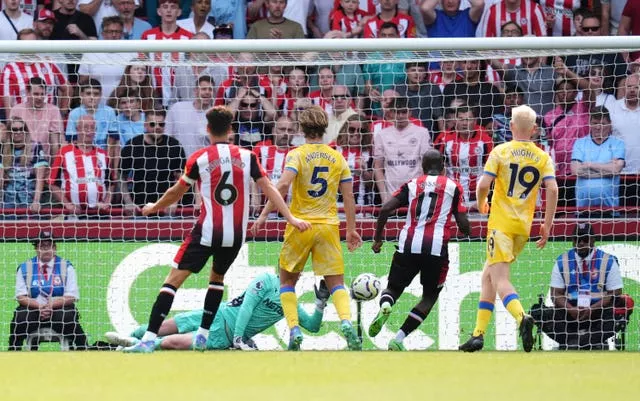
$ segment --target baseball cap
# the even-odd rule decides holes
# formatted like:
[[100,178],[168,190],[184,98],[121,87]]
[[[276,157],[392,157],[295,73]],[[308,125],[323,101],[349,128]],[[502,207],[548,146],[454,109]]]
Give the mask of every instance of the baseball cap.
[[37,245],[41,242],[45,241],[49,241],[53,242],[54,241],[52,232],[51,231],[45,230],[46,231],[41,231],[38,236],[33,242],[34,245]]
[[48,9],[44,8],[43,8],[38,12],[36,20],[39,21],[43,21],[51,19],[51,20],[56,21],[56,18],[54,12]]
[[588,223],[578,223],[575,228],[574,235],[576,238],[580,238],[584,237],[593,236],[594,234],[592,226]]

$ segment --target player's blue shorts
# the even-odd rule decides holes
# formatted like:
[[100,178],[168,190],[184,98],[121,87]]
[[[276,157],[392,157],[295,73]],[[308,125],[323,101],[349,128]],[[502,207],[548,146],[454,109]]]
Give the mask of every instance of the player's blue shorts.
[[[232,343],[232,334],[227,327],[226,323],[219,312],[214,319],[209,334],[206,346],[210,350],[219,350],[231,348]],[[195,310],[177,314],[174,318],[179,334],[192,332],[195,337],[195,331],[200,326],[203,313],[203,310]]]

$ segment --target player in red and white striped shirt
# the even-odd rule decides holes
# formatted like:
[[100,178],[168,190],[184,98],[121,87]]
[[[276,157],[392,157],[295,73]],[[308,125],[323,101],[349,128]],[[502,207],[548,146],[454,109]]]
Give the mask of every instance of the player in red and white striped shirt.
[[[158,0],[157,12],[161,19],[161,24],[157,27],[142,32],[141,40],[188,40],[192,38],[193,33],[178,26],[176,20],[181,14],[181,12],[179,0]],[[172,93],[175,82],[175,67],[153,67],[153,74],[154,86],[161,89],[162,93],[163,105],[168,106],[172,97]],[[177,62],[185,60],[185,52],[164,53],[158,52],[149,55],[156,61],[160,61],[169,59],[173,62]]]
[[437,300],[445,281],[448,270],[448,241],[450,237],[450,219],[453,214],[459,228],[467,236],[470,232],[470,226],[465,208],[462,204],[462,189],[458,183],[446,177],[443,158],[438,151],[431,149],[422,156],[422,169],[425,174],[406,183],[382,206],[377,222],[372,249],[375,253],[379,253],[382,247],[384,227],[390,214],[400,207],[409,206],[405,224],[398,238],[398,249],[394,254],[390,269],[387,288],[383,291],[380,300],[380,310],[369,329],[369,334],[372,338],[379,333],[392,311],[392,307],[419,272],[423,290],[422,299],[411,311],[395,337],[389,343],[389,350],[404,350],[403,339],[419,326],[428,315]]
[[536,36],[547,36],[547,31],[544,13],[542,7],[537,3],[532,0],[503,0],[491,6],[484,14],[477,29],[477,37],[501,37],[501,26],[508,21],[515,21],[522,29],[523,36],[533,35]]
[[27,98],[29,80],[34,77],[40,77],[45,81],[47,90],[46,97],[48,103],[57,105],[61,108],[67,107],[69,96],[69,88],[67,85],[67,78],[55,64],[46,62],[12,62],[6,64],[0,75],[0,92],[3,102],[3,107],[8,111],[16,104],[25,102]]
[[416,38],[416,28],[413,18],[409,15],[399,13],[397,8],[398,0],[380,0],[380,13],[378,14],[367,22],[364,27],[363,38],[377,38],[381,26],[386,22],[392,22],[397,26],[399,35],[402,38]]
[[107,208],[111,200],[109,161],[107,152],[93,145],[96,131],[96,122],[89,114],[79,118],[77,125],[78,138],[76,143],[63,146],[55,157],[50,173],[49,184],[52,195],[63,205],[66,210],[76,214],[80,213],[87,208]]
[[276,188],[266,176],[255,155],[250,151],[228,143],[228,137],[232,130],[233,112],[226,107],[217,106],[207,111],[207,130],[211,145],[192,154],[187,162],[184,175],[157,202],[148,204],[141,211],[146,216],[155,214],[180,200],[192,184],[196,184],[202,199],[201,213],[191,232],[180,247],[174,259],[173,267],[161,288],[151,312],[148,328],[141,341],[132,347],[126,348],[124,352],[152,352],[159,328],[170,310],[176,291],[191,273],[199,273],[212,255],[214,260],[210,275],[209,284],[204,303],[204,312],[201,324],[194,338],[193,349],[204,351],[206,347],[209,329],[218,309],[224,290],[224,275],[235,259],[244,242],[248,221],[250,186],[252,179],[274,204],[291,225],[303,231],[311,227],[310,223],[294,217]]

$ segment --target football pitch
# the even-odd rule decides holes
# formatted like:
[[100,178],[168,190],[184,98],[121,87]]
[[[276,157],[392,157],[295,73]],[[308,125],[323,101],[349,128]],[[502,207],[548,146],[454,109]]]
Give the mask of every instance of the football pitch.
[[129,355],[115,352],[39,353],[0,353],[0,385],[3,401],[30,399],[52,401],[101,400],[277,400],[292,399],[304,401],[315,400],[469,400],[483,398],[498,400],[548,400],[579,399],[583,400],[634,399],[640,391],[638,376],[640,361],[636,353],[596,352],[581,353],[547,352],[483,352],[475,354],[464,354],[456,352],[411,352],[401,353],[383,352],[255,352],[225,351],[200,353],[190,352],[157,352],[151,355]]

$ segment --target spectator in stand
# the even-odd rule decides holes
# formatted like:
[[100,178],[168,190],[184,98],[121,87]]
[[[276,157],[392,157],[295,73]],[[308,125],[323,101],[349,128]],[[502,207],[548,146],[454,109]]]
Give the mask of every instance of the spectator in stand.
[[[465,9],[460,9],[461,0],[422,0],[421,7],[424,22],[427,28],[428,37],[433,38],[464,37],[475,37],[477,28],[484,9],[484,0],[470,0],[471,6]],[[440,4],[442,9],[436,8]]]
[[[587,77],[589,73],[589,68],[594,65],[604,65],[611,73],[604,84],[605,87],[614,87],[616,82],[621,78],[625,76],[627,69],[627,65],[621,53],[599,53],[597,54],[575,55],[565,57],[564,61],[568,68],[581,77]],[[584,11],[582,15],[581,32],[577,32],[575,36],[582,36],[587,40],[591,37],[603,36],[601,19],[598,15],[588,11]]]
[[578,0],[575,0],[559,2],[555,2],[555,0],[541,0],[539,2],[542,7],[547,26],[547,36],[573,36],[576,32],[573,15],[574,10],[580,7],[582,1]]
[[237,93],[237,97],[233,101],[229,103],[229,107],[234,113],[235,118],[233,125],[233,129],[237,134],[237,144],[244,147],[252,148],[262,142],[271,139],[271,133],[273,122],[277,116],[277,111],[274,106],[268,98],[262,95],[256,89],[240,88]]
[[589,90],[591,91],[595,101],[594,105],[597,107],[603,105],[608,108],[611,106],[611,102],[615,102],[616,98],[612,93],[615,91],[615,87],[609,86],[605,88],[605,83],[610,75],[608,72],[610,70],[606,67],[601,65],[592,65],[589,69],[588,78],[587,76]]
[[[109,61],[127,61],[131,59],[131,53],[127,52],[117,52],[115,53],[87,53],[83,55],[78,72],[79,78],[79,82],[86,82],[92,78],[98,80],[102,86],[102,96],[101,103],[106,104],[109,96],[121,80],[124,72],[125,64],[115,62],[107,63]],[[101,40],[121,40],[123,36],[123,24],[122,19],[118,16],[105,17],[101,25]]]
[[209,145],[206,129],[206,111],[213,106],[213,88],[215,84],[212,78],[208,76],[201,76],[197,81],[194,100],[177,102],[170,107],[167,113],[165,134],[174,138],[179,141],[183,148],[187,157],[199,149]]
[[287,0],[267,0],[268,16],[253,23],[247,35],[247,39],[303,39],[305,36],[302,26],[298,23],[284,17],[284,12],[287,5]]
[[54,12],[45,8],[43,8],[38,11],[37,18],[33,22],[33,27],[36,34],[38,40],[50,40],[56,20]]
[[428,73],[428,81],[435,85],[439,88],[441,94],[443,94],[445,88],[448,84],[465,80],[464,79],[464,75],[460,73],[456,70],[456,62],[454,61],[445,60],[440,62],[438,70],[430,70]]
[[[406,82],[405,67],[405,63],[399,63],[388,62],[384,63],[368,63],[363,66],[363,71],[365,78],[365,91],[372,103],[370,109],[372,114],[381,115],[382,113],[380,106],[381,96],[384,91]],[[392,22],[384,22],[379,27],[377,38],[400,38],[398,25]],[[380,59],[386,56],[381,52],[376,52],[369,55],[373,59]],[[399,52],[395,55],[399,57],[404,57],[410,55],[405,52]],[[398,1],[396,0],[383,0],[386,1]]]
[[332,102],[332,112],[329,116],[328,126],[324,135],[323,140],[325,143],[330,144],[334,142],[343,128],[347,120],[352,116],[358,114],[351,106],[352,102],[348,87],[337,85],[333,87]]
[[[120,153],[121,163],[121,185],[123,200],[126,209],[132,211],[139,211],[147,203],[157,201],[162,194],[178,180],[186,162],[186,155],[179,141],[172,137],[164,134],[165,122],[165,112],[161,110],[150,110],[145,114],[144,134],[134,137],[127,142]],[[175,209],[170,208],[170,212]]]
[[369,19],[363,10],[359,9],[359,0],[340,0],[339,7],[333,10],[330,17],[331,25],[331,30],[342,32],[344,38],[348,38],[359,37],[363,32],[364,26]]
[[439,132],[447,131],[451,131],[455,130],[456,121],[455,116],[456,116],[457,108],[465,106],[466,108],[467,104],[462,98],[453,98],[449,106],[450,107],[445,108],[443,119],[438,121]]
[[431,146],[430,132],[425,128],[416,126],[409,121],[408,102],[406,98],[399,97],[394,99],[390,114],[393,125],[382,130],[374,136],[374,150],[373,154],[374,160],[373,166],[376,185],[379,192],[382,203],[386,202],[393,193],[404,183],[421,175],[421,157]]
[[227,104],[237,97],[236,94],[239,89],[245,87],[257,91],[260,95],[271,99],[272,95],[271,84],[267,76],[258,74],[254,56],[250,53],[239,53],[237,57],[238,61],[244,64],[236,67],[233,75],[228,79],[219,85],[215,100],[215,105],[223,105]]
[[46,168],[49,166],[46,155],[40,143],[33,141],[26,122],[20,118],[14,117],[8,121],[6,137],[2,144],[2,153],[0,161],[0,193],[2,193],[2,209],[27,208],[34,213],[39,212],[41,200],[45,182]]
[[611,123],[608,110],[602,106],[592,108],[590,115],[590,135],[576,140],[573,146],[571,160],[571,171],[578,177],[576,183],[576,207],[616,207],[620,205],[619,200],[620,174],[625,164],[625,144],[621,139],[611,136]]
[[[396,90],[388,89],[383,92],[381,104],[382,110],[382,119],[372,120],[370,127],[370,131],[374,136],[383,129],[393,125],[392,120],[396,117],[391,113],[395,98],[400,97],[400,94]],[[409,121],[417,126],[422,127],[422,122],[410,114]]]
[[435,132],[436,128],[436,122],[442,115],[442,95],[438,87],[428,82],[426,66],[418,62],[411,62],[406,64],[405,68],[406,72],[406,84],[396,86],[395,90],[399,95],[408,98],[411,115],[421,121],[421,125],[428,128],[431,132]]
[[[210,17],[215,22],[214,25],[219,26],[225,25],[232,28],[232,39],[245,39],[247,32],[247,17],[250,5],[250,0],[226,0],[224,1],[211,1],[211,8]],[[261,4],[256,8],[262,8]],[[264,0],[260,0],[257,2],[264,2]]]
[[448,175],[462,186],[463,190],[464,203],[465,207],[473,207],[476,203],[476,184],[478,179],[483,173],[483,168],[493,147],[492,137],[479,123],[473,109],[468,107],[457,107],[455,117],[455,130],[442,132],[435,140],[434,146],[445,158]]
[[20,31],[24,29],[28,29],[33,28],[33,17],[30,15],[23,12],[20,8],[21,0],[3,0],[3,11],[1,16],[0,14],[0,40],[16,40]]
[[[352,94],[356,97],[360,95],[363,91],[365,86],[362,69],[359,64],[336,64],[338,63],[328,66],[331,70],[333,75],[332,79],[335,84],[347,86]],[[331,91],[331,87],[324,86],[319,82],[320,78],[319,76],[320,70],[318,70],[318,74],[311,74],[310,79],[310,86],[315,89],[315,88],[319,87],[320,90],[324,90],[329,96],[328,100],[330,101]],[[326,34],[325,39],[334,39],[339,38],[339,33],[332,31]],[[351,55],[355,57],[355,53]]]
[[543,36],[547,36],[547,30],[546,19],[541,5],[532,0],[500,0],[488,8],[483,15],[477,29],[476,36],[481,37],[499,37],[501,34],[500,28],[505,22],[512,21],[518,22],[521,26],[523,35]]
[[286,6],[283,13],[284,17],[289,20],[297,23],[301,26],[303,31],[304,37],[308,37],[308,27],[312,9],[311,8],[311,0],[298,0],[289,2],[285,0]]
[[54,199],[61,203],[66,211],[76,215],[84,213],[89,209],[106,209],[110,207],[112,188],[109,166],[109,159],[106,151],[94,145],[96,133],[96,122],[91,115],[82,115],[77,121],[77,141],[71,144],[66,145],[61,148],[52,165],[49,180],[50,191]]
[[511,130],[511,113],[513,108],[524,104],[524,95],[522,90],[515,84],[509,84],[505,86],[504,99],[504,108],[502,113],[498,113],[493,116],[493,122],[492,126],[493,134],[493,142],[495,146],[511,141],[514,138]]
[[[501,37],[522,37],[522,29],[519,24],[513,21],[509,21],[504,23],[501,27]],[[491,65],[487,65],[486,74],[486,80],[493,83],[494,85],[498,85],[502,90],[504,87],[504,82],[501,81],[501,77],[499,73],[494,70]],[[519,58],[512,58],[508,59],[499,59],[500,63],[507,64],[517,66],[521,65],[523,59]]]
[[[366,16],[370,16],[374,17],[379,9],[379,0],[359,0],[359,9],[363,11]],[[334,4],[333,5],[333,9],[337,9],[340,4],[341,0],[333,0]],[[319,0],[322,1],[324,0]]]
[[[620,21],[618,32],[618,36],[636,35],[640,35],[640,2],[633,0],[627,0],[626,4],[624,7]],[[627,57],[628,61],[635,60],[640,56],[640,52],[631,52]]]
[[123,22],[123,39],[128,40],[140,40],[144,32],[152,28],[150,23],[142,19],[135,17],[136,3],[134,0],[112,0],[114,6]]
[[97,29],[92,17],[83,12],[77,10],[78,0],[59,0],[60,7],[54,11],[56,22],[51,35],[51,39],[56,40],[78,40],[97,39]]
[[[373,203],[370,195],[372,189],[370,184],[373,180],[372,159],[371,155],[372,151],[372,135],[368,129],[369,125],[367,120],[361,116],[357,115],[353,115],[347,119],[347,123],[343,126],[343,130],[336,140],[336,150],[341,153],[347,162],[353,177],[354,197],[356,204],[361,206],[368,205]],[[339,201],[342,201],[340,194]]]
[[114,135],[109,136],[108,142],[109,156],[111,163],[110,167],[116,176],[119,169],[121,149],[132,139],[145,133],[145,125],[146,115],[141,106],[140,92],[136,89],[122,89],[117,95],[118,101],[117,112],[118,110],[117,123],[117,128],[118,132]]
[[48,327],[70,339],[76,350],[85,350],[87,346],[87,338],[79,322],[79,314],[74,304],[79,298],[79,294],[76,273],[72,263],[56,255],[56,247],[51,231],[41,231],[33,244],[36,251],[36,256],[20,264],[16,272],[15,296],[19,305],[14,312],[10,326],[9,351],[20,351],[29,333]]
[[147,66],[130,64],[125,67],[121,80],[115,90],[111,92],[107,105],[115,109],[117,108],[117,102],[116,93],[118,90],[129,89],[137,89],[141,93],[142,105],[143,110],[149,110],[154,109],[158,98],[156,95],[156,91],[153,85],[151,67]]
[[638,127],[640,127],[640,107],[638,94],[639,92],[640,78],[637,73],[628,76],[625,81],[624,94],[623,98],[611,103],[608,110],[610,114],[612,127],[614,136],[619,138],[625,143],[625,172],[635,174],[640,173],[640,135],[638,135]]
[[[195,94],[195,85],[199,77],[208,76],[212,77],[215,83],[214,90],[216,94],[220,85],[228,79],[229,71],[229,66],[219,60],[212,60],[211,55],[204,53],[188,53],[186,57],[188,61],[193,62],[197,61],[202,62],[197,64],[187,64],[176,67],[175,74],[175,82],[174,91],[175,97],[171,104],[177,101],[193,101]],[[205,32],[198,32],[190,40],[206,40],[210,39]],[[200,63],[208,63],[209,65],[203,65]]]
[[109,106],[100,104],[100,100],[102,96],[102,90],[100,82],[94,79],[90,79],[87,83],[81,85],[79,91],[80,93],[81,105],[70,112],[68,118],[66,129],[66,141],[70,143],[77,139],[77,125],[81,117],[87,115],[91,116],[95,125],[94,129],[96,130],[92,135],[95,139],[95,145],[106,151],[109,136],[118,136],[117,119],[115,110]]
[[114,0],[78,0],[78,10],[92,17],[96,28],[100,30],[104,18],[118,15],[118,11],[115,6]]
[[607,339],[615,335],[616,323],[614,308],[619,307],[626,320],[631,313],[633,303],[631,298],[622,294],[623,282],[618,261],[615,256],[595,247],[594,231],[589,223],[578,223],[575,228],[573,238],[573,248],[558,257],[552,268],[550,289],[553,306],[535,305],[530,313],[538,327],[553,340],[559,343],[561,349],[583,350],[600,349]]
[[572,154],[575,140],[589,135],[589,106],[591,102],[587,100],[576,100],[578,93],[576,83],[572,80],[562,79],[554,85],[555,101],[554,108],[544,115],[543,125],[546,130],[546,136],[555,155],[554,159],[556,167],[556,175],[559,176],[571,175],[571,166]]
[[498,88],[490,83],[485,81],[485,69],[483,61],[473,60],[467,60],[462,62],[464,80],[447,84],[443,91],[444,99],[443,103],[445,108],[449,108],[454,98],[460,98],[467,105],[471,107],[476,107],[480,110],[476,113],[480,119],[480,125],[486,126],[492,122],[492,116],[497,113],[501,112],[503,103],[502,96]]
[[[283,97],[276,100],[280,103],[277,108],[281,110],[283,115],[289,115],[295,107],[295,102],[300,99],[309,98],[309,90],[308,77],[304,70],[297,68],[293,68],[288,75],[286,92]],[[325,111],[329,112],[325,107]],[[273,107],[276,107],[275,103]]]
[[211,10],[211,0],[191,0],[191,16],[185,19],[178,20],[177,23],[180,27],[195,34],[202,32],[206,33],[210,39],[214,37],[214,26],[207,21],[207,18]]
[[413,18],[406,14],[402,14],[398,12],[398,0],[380,0],[380,13],[365,23],[363,34],[364,38],[390,37],[388,36],[383,36],[382,31],[388,23],[395,25],[398,37],[401,38],[412,38],[416,37],[416,30]]
[[399,0],[398,5],[398,10],[400,14],[405,14],[409,15],[413,18],[416,29],[416,33],[417,37],[425,38],[428,37],[426,26],[422,14],[420,4],[422,0]]
[[336,84],[335,79],[335,74],[333,68],[329,66],[324,66],[319,68],[318,73],[318,81],[319,89],[311,92],[309,96],[312,100],[314,105],[322,107],[330,116],[332,112],[332,100],[334,85]]
[[601,1],[602,25],[602,36],[614,35],[613,36],[617,35],[622,16],[623,11],[628,0],[612,0],[606,1]]
[[60,110],[57,106],[46,102],[46,83],[41,77],[34,77],[29,79],[27,87],[28,95],[25,102],[15,105],[11,110],[9,117],[12,119],[20,119],[26,123],[32,141],[41,144],[43,150],[47,161],[51,161],[57,153],[62,143],[63,122]]
[[332,13],[334,9],[333,5],[330,1],[322,0],[311,0],[311,8],[309,16],[308,27],[310,29],[312,38],[323,38],[327,33],[331,31],[331,24],[333,20]]
[[[181,14],[179,0],[158,0],[157,14],[161,17],[161,22],[160,26],[148,30],[143,33],[141,39],[146,40],[189,40],[193,35],[193,33],[184,29],[179,27],[176,21]],[[157,66],[153,68],[153,77],[154,86],[160,90],[163,106],[168,106],[172,98],[173,87],[175,86],[175,67],[163,67]],[[156,52],[149,56],[155,61],[170,60],[177,63],[185,60],[185,54],[181,52],[167,53]]]
[[541,62],[544,60],[540,57],[522,57],[522,63],[518,66],[502,63],[498,60],[491,60],[491,65],[496,72],[502,76],[502,80],[506,83],[513,83],[519,86],[523,90],[525,98],[525,104],[529,106],[536,112],[538,116],[544,116],[554,107],[553,102],[553,90],[555,82],[558,77],[553,66],[545,65]]

